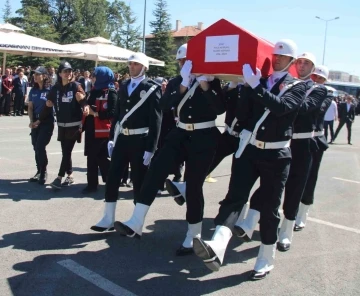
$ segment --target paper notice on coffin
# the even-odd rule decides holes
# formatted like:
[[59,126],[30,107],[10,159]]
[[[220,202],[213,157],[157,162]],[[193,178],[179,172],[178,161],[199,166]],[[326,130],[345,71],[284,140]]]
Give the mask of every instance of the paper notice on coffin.
[[237,62],[239,53],[239,35],[225,35],[221,36],[210,36],[206,37],[205,52],[205,62]]

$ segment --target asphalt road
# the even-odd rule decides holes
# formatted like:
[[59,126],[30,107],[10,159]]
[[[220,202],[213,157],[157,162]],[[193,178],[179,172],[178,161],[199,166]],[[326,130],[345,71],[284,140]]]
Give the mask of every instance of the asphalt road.
[[[291,250],[286,253],[276,253],[275,268],[266,280],[255,282],[247,281],[249,271],[253,268],[259,245],[259,232],[255,231],[254,242],[242,244],[235,238],[231,239],[223,265],[219,272],[211,273],[195,255],[181,258],[173,255],[183,240],[187,226],[185,220],[185,207],[179,207],[165,193],[155,201],[148,214],[142,240],[135,240],[121,237],[115,233],[100,234],[91,232],[89,228],[102,217],[104,186],[92,196],[83,196],[80,192],[86,182],[86,160],[83,154],[83,144],[76,144],[73,156],[76,184],[57,192],[52,191],[49,186],[28,183],[27,179],[35,173],[34,154],[30,141],[27,117],[0,117],[0,295],[32,296],[65,295],[170,295],[278,295],[360,295],[360,159],[360,121],[358,116],[353,127],[353,146],[347,145],[345,126],[335,144],[325,153],[318,182],[315,204],[311,210],[305,231],[295,234]],[[229,178],[231,158],[226,158],[212,175],[219,182],[203,185],[206,201],[203,237],[210,238],[214,227],[213,220],[218,210],[218,203],[226,194]],[[52,140],[48,147],[49,159],[49,183],[56,177],[61,158],[61,152],[55,129]],[[123,221],[128,219],[133,210],[132,193],[127,189],[120,189],[116,218]]]

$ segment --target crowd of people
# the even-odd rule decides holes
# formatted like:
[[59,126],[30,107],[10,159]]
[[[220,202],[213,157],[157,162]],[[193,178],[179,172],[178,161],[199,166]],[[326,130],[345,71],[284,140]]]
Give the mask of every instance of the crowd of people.
[[[333,97],[324,85],[329,73],[325,66],[317,65],[314,55],[307,52],[297,55],[297,46],[292,40],[284,39],[275,44],[272,59],[273,73],[265,79],[258,68],[253,71],[249,64],[242,65],[243,82],[231,81],[224,85],[213,75],[192,75],[192,61],[186,59],[187,44],[179,48],[176,58],[181,72],[169,81],[161,77],[151,79],[145,76],[150,63],[143,53],[134,53],[128,60],[129,75],[120,76],[102,65],[79,76],[68,62],[62,61],[57,71],[39,66],[33,71],[28,109],[37,172],[29,181],[46,184],[48,159],[45,149],[51,139],[56,121],[58,127],[57,140],[61,143],[62,157],[58,175],[50,184],[52,188],[59,190],[74,183],[71,153],[76,142],[81,142],[81,135],[85,134],[85,154],[87,158],[87,185],[82,191],[87,194],[96,191],[99,183],[98,170],[105,184],[105,203],[103,217],[90,228],[98,232],[115,230],[126,237],[141,237],[146,216],[159,191],[165,187],[179,205],[186,204],[188,229],[183,242],[176,251],[176,255],[183,256],[195,253],[212,272],[220,269],[228,243],[233,235],[244,241],[250,241],[256,225],[260,224],[261,244],[254,268],[250,274],[252,280],[264,279],[274,267],[275,250],[287,252],[293,243],[293,231],[301,231],[305,226],[309,210],[314,201],[314,194],[322,156],[329,146],[323,130],[339,117],[340,123],[330,142],[334,142],[344,123],[349,128],[354,120],[352,97],[348,96],[338,109]],[[204,208],[203,183],[208,175],[229,155],[233,155],[229,188],[220,205],[219,212],[215,219],[216,228],[212,240],[202,240],[201,235]],[[119,187],[128,185],[133,187],[135,209],[127,222],[115,221]],[[225,113],[225,130],[221,134],[215,123],[217,116]],[[280,225],[279,209],[283,192],[285,193],[283,207],[285,217]],[[17,88],[21,88],[25,70],[18,70]],[[260,177],[260,185],[250,199],[250,190]],[[298,78],[294,78],[288,71],[294,63]],[[129,164],[131,169],[131,186],[127,180]],[[8,87],[11,70],[3,80]],[[347,140],[351,145],[351,132]],[[171,182],[168,175],[175,175]]]

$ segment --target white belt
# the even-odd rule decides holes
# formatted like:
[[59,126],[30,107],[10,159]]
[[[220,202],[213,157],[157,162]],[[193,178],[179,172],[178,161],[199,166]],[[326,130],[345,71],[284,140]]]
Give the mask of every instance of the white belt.
[[148,133],[149,129],[149,128],[145,127],[147,128],[143,128],[133,129],[123,128],[121,131],[122,134],[127,136],[132,135],[136,135]]
[[324,135],[324,130],[316,132],[314,132],[314,136],[320,136]]
[[254,139],[256,138],[251,138],[249,143],[255,146],[260,149],[280,149],[288,147],[290,147],[290,140],[286,141],[278,142],[264,142]]
[[314,130],[313,132],[301,133],[295,133],[292,135],[292,139],[304,139],[313,138],[314,136]]
[[189,123],[183,123],[179,121],[177,123],[177,127],[188,131],[192,131],[196,130],[201,129],[211,128],[216,126],[215,121],[211,121],[199,123],[193,123],[195,124]]
[[64,123],[58,122],[58,124],[57,122],[58,126],[63,127],[71,127],[78,126],[82,124],[82,121],[77,121],[79,122]]
[[226,124],[225,125],[225,130],[231,135],[237,138],[239,138],[239,133],[234,131]]

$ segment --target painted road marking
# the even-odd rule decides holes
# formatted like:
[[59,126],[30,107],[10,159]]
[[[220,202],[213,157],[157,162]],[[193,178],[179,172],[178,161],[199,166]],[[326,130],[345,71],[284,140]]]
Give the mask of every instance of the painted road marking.
[[307,220],[317,223],[329,226],[343,230],[344,230],[352,232],[359,234],[360,234],[360,230],[353,228],[352,228],[337,224],[325,221],[314,218],[308,217]]
[[68,259],[62,261],[56,262],[64,267],[91,283],[112,295],[117,296],[135,296],[137,295],[117,285],[96,273],[88,269],[72,260]]
[[333,179],[342,181],[349,182],[353,183],[360,184],[360,182],[358,181],[351,180],[345,179],[334,177],[333,178]]

